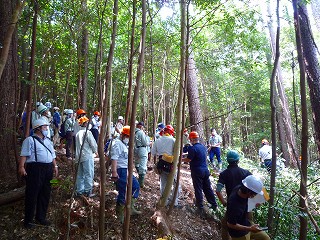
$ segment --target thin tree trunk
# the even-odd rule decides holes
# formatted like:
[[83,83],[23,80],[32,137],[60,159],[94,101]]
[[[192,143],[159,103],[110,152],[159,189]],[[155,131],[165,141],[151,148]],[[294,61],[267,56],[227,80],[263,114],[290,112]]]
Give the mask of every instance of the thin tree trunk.
[[279,0],[277,0],[277,6],[276,10],[277,16],[277,26],[275,54],[275,58],[272,73],[270,80],[270,96],[271,116],[271,120],[272,142],[272,159],[273,159],[272,163],[270,183],[270,196],[268,214],[268,225],[269,229],[273,229],[273,222],[274,202],[275,186],[276,164],[276,112],[275,89],[275,81],[280,55],[279,45],[280,33],[280,29],[279,6]]
[[128,66],[128,84],[127,101],[126,106],[125,121],[125,125],[128,125],[129,117],[131,113],[131,105],[132,93],[133,73],[133,68],[134,48],[135,32],[136,14],[136,10],[137,0],[133,0],[133,4],[132,6],[133,8],[131,29],[130,50]]
[[[100,132],[100,136],[98,143],[98,149],[100,168],[100,203],[99,220],[99,240],[105,239],[104,232],[105,234],[105,203],[106,175],[105,159],[104,154],[104,145],[106,133],[106,129],[108,118],[102,118],[102,123]],[[108,104],[109,100],[108,95],[108,91],[112,92],[112,89],[109,89],[109,85],[111,84],[112,78],[112,65],[116,41],[117,28],[118,6],[118,0],[114,0],[113,13],[113,20],[111,40],[108,57],[106,69],[106,74],[105,87],[104,94],[105,92],[102,108],[102,116],[105,116],[108,111]]]
[[34,85],[34,68],[35,68],[34,64],[35,60],[36,42],[37,21],[38,13],[38,6],[36,0],[34,3],[34,14],[32,28],[32,40],[30,61],[29,68],[29,73],[28,80],[29,84],[27,98],[26,120],[26,125],[24,134],[25,138],[29,136],[30,128],[31,117],[32,105],[33,83]]
[[[303,198],[306,198],[307,194],[306,184],[307,180],[307,175],[308,153],[308,122],[307,109],[306,96],[305,75],[306,71],[305,66],[303,59],[303,51],[301,37],[301,30],[298,9],[298,0],[294,0],[292,1],[294,13],[294,24],[295,28],[296,42],[300,72],[300,83],[301,105],[302,126],[301,133],[301,168],[300,175],[301,173],[300,188],[300,197],[299,206],[302,211],[306,211],[306,203]],[[300,230],[299,239],[303,240],[307,239],[307,233],[308,223],[307,218],[302,215],[299,215],[300,223]]]
[[[291,117],[286,94],[284,89],[283,84],[282,70],[280,60],[277,67],[277,76],[276,80],[280,106],[281,106],[280,111],[276,111],[281,115],[278,118],[279,121],[282,121],[277,125],[283,128],[285,135],[281,134],[283,131],[279,131],[279,136],[281,133],[280,143],[284,143],[282,145],[283,157],[287,160],[287,165],[296,166],[296,161],[299,155],[298,150],[296,146],[296,141],[294,131],[293,132]],[[272,51],[275,55],[276,51],[276,42],[272,24],[272,18],[269,19],[268,26],[269,31]],[[270,3],[268,5],[268,14],[271,16]]]
[[138,66],[136,80],[136,87],[135,85],[133,100],[132,105],[132,109],[130,123],[130,138],[129,142],[128,165],[127,189],[126,196],[126,207],[125,216],[122,235],[124,240],[129,240],[129,229],[131,209],[126,209],[131,205],[132,193],[132,184],[133,168],[134,148],[135,126],[135,122],[137,109],[137,105],[139,100],[139,96],[140,84],[142,77],[144,68],[145,50],[146,28],[146,0],[142,0],[141,4],[142,6],[142,20],[141,31],[140,46],[139,53]]

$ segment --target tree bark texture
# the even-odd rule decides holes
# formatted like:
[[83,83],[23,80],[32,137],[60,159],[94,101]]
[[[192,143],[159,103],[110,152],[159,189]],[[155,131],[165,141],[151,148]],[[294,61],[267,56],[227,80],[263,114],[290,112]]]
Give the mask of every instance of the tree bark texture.
[[194,59],[192,52],[188,57],[187,68],[187,94],[188,98],[189,116],[190,123],[191,127],[191,131],[197,131],[200,137],[201,138],[205,138],[204,134],[202,122],[203,120],[200,100],[198,86],[198,81],[196,63]]
[[[294,0],[292,1],[294,13],[294,21],[296,41],[297,50],[299,66],[300,70],[300,83],[301,105],[302,126],[301,133],[301,156],[300,183],[300,187],[299,191],[301,196],[300,197],[299,205],[300,209],[304,212],[306,208],[306,203],[304,200],[307,196],[307,190],[306,186],[307,178],[308,151],[308,119],[306,97],[306,88],[305,83],[306,79],[306,68],[305,63],[303,59],[304,55],[301,34],[299,11],[304,9],[298,9],[298,0]],[[299,240],[303,240],[307,239],[307,235],[308,223],[307,218],[301,214],[299,217],[300,221],[300,229]]]
[[7,0],[3,0],[0,5],[0,44],[4,47],[0,49],[2,75],[0,72],[0,97],[1,101],[0,108],[0,152],[1,156],[0,165],[0,169],[2,169],[0,176],[0,180],[4,180],[7,175],[13,175],[16,171],[14,158],[15,156],[15,134],[17,129],[16,125],[17,121],[16,116],[16,105],[19,101],[17,71],[18,71],[17,46],[17,36],[15,30],[15,24],[18,18],[18,12],[20,12],[20,6],[17,11],[17,3],[21,3],[17,1]]
[[319,112],[320,106],[320,67],[319,62],[317,56],[317,50],[312,34],[306,6],[301,2],[303,1],[298,1],[299,5],[298,10],[300,21],[299,19],[300,25],[301,37],[303,52],[303,58],[305,62],[306,71],[307,75],[307,80],[309,88],[309,92],[311,104],[312,113],[315,132],[314,131],[314,136],[318,149],[319,154],[320,152],[320,110]]
[[[281,141],[282,146],[281,146],[283,154],[284,159],[286,159],[286,165],[296,166],[296,161],[299,155],[298,150],[296,146],[296,142],[295,135],[293,130],[291,117],[286,94],[284,89],[282,71],[280,59],[277,68],[277,77],[276,79],[277,91],[279,98],[280,108],[278,108],[277,115],[279,114],[278,121],[282,121],[278,123],[278,127],[280,127],[283,129],[279,129],[280,143]],[[273,22],[271,17],[269,23],[268,21],[268,26],[270,37],[271,44],[273,55],[275,55],[276,51],[276,43],[275,34],[273,30]],[[271,16],[270,4],[268,4],[268,12],[270,16]]]

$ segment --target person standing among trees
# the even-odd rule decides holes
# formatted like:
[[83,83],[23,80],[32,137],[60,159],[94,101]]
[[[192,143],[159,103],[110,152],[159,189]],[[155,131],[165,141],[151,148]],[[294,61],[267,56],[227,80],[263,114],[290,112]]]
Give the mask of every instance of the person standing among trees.
[[[124,211],[126,200],[127,175],[128,169],[128,147],[130,132],[130,126],[124,126],[121,133],[119,137],[113,140],[111,147],[111,160],[112,178],[116,184],[116,188],[118,192],[116,208],[116,212],[117,216],[122,224],[124,220]],[[136,210],[134,206],[136,202],[139,195],[140,187],[138,182],[136,178],[132,175],[132,192],[131,211],[131,215],[141,214],[141,212]]]
[[53,116],[53,120],[52,122],[54,127],[54,131],[53,142],[54,146],[58,143],[59,133],[61,122],[61,116],[59,112],[59,108],[57,107],[53,107],[54,112]]
[[[228,165],[227,169],[222,172],[219,174],[219,178],[216,187],[216,193],[220,202],[221,202],[223,206],[227,207],[227,201],[222,194],[222,190],[225,186],[227,196],[227,200],[230,195],[234,187],[235,187],[240,184],[241,184],[242,180],[246,178],[248,176],[253,174],[247,170],[243,169],[238,166],[238,163],[240,159],[240,156],[237,151],[233,150],[229,150],[227,153],[227,159]],[[230,235],[228,234],[227,221],[227,217],[226,212],[224,216],[221,220],[221,230],[222,240],[227,240],[231,239]]]
[[207,162],[207,150],[205,146],[199,142],[199,134],[193,130],[189,135],[189,139],[191,144],[188,148],[188,153],[187,158],[183,158],[182,161],[191,163],[190,164],[191,175],[195,192],[196,204],[199,213],[201,217],[205,217],[206,213],[204,209],[203,200],[203,193],[205,194],[207,201],[211,204],[211,208],[215,211],[217,207],[217,205],[214,192],[213,191],[209,177],[210,177],[210,173],[208,169]]
[[260,240],[270,240],[270,238],[266,232],[262,231],[258,224],[251,224],[248,217],[248,199],[254,197],[258,194],[263,196],[263,185],[261,181],[256,177],[252,175],[248,175],[242,182],[241,185],[236,186],[232,191],[228,198],[227,205],[227,222],[228,230],[232,240],[247,240],[251,239]]
[[217,134],[216,130],[213,127],[211,130],[211,135],[209,139],[209,158],[212,165],[214,165],[214,156],[216,156],[218,164],[217,166],[218,170],[222,170],[221,153],[220,146],[222,142],[222,140],[221,136]]
[[263,139],[262,142],[262,146],[259,150],[259,156],[261,159],[261,164],[265,166],[267,168],[268,172],[271,172],[272,160],[272,148],[269,144],[268,140],[267,139]]
[[81,129],[78,132],[76,136],[76,146],[75,159],[79,162],[77,175],[76,182],[76,195],[84,195],[88,197],[93,197],[92,190],[93,186],[94,170],[94,161],[93,154],[98,154],[97,144],[92,133],[86,129],[88,122],[89,124],[89,119],[84,116],[78,120]]
[[74,129],[75,121],[73,117],[73,111],[72,109],[68,109],[66,112],[67,116],[64,124],[65,124],[64,129],[65,127],[66,137],[66,156],[69,161],[72,160],[71,152],[73,145]]
[[90,130],[92,133],[96,142],[98,143],[99,134],[99,130],[101,125],[100,116],[100,112],[95,110],[94,115],[92,118],[92,126]]
[[[173,137],[174,133],[174,129],[171,125],[167,125],[163,130],[163,135],[155,141],[152,147],[151,152],[152,156],[154,156],[154,162],[156,163],[158,157],[157,170],[160,175],[160,192],[162,197],[167,183],[168,176],[172,169],[172,164],[174,149],[175,138]],[[178,199],[180,191],[181,191],[180,186],[181,185],[177,186],[176,174],[175,172],[174,183],[174,187],[178,187],[178,193],[176,199],[174,199],[174,206],[178,207]],[[171,203],[168,203],[172,200],[174,191],[171,191],[171,194],[166,204],[167,205]]]
[[50,127],[51,121],[52,123],[51,114],[49,110],[45,105],[41,104],[40,104],[37,109],[37,111],[40,117],[38,118],[41,119],[45,120],[48,124],[48,132],[46,137],[50,139],[52,138],[52,133],[51,135],[52,129]]
[[124,122],[124,119],[121,115],[120,117],[119,115],[118,120],[115,126],[115,131],[119,134],[121,134]]
[[139,122],[136,124],[135,135],[135,166],[139,175],[139,183],[141,188],[145,187],[144,186],[144,179],[147,172],[148,153],[147,148],[148,142],[147,137],[143,130],[144,130],[144,122]]
[[33,227],[34,214],[36,220],[39,224],[47,226],[51,224],[46,218],[49,202],[51,190],[51,186],[50,181],[53,177],[53,172],[57,178],[58,174],[58,167],[55,159],[56,157],[52,142],[47,138],[48,124],[44,119],[38,119],[33,122],[32,126],[34,133],[34,135],[27,138],[23,141],[20,157],[19,168],[19,175],[26,177],[25,204],[25,210],[24,227],[28,229]]

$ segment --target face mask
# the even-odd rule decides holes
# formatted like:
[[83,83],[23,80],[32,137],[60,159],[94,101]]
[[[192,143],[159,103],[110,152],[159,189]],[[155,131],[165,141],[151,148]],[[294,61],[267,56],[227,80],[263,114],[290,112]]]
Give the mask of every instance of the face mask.
[[47,137],[48,135],[48,130],[43,130],[41,131],[43,135],[43,136]]
[[124,144],[128,145],[129,142],[129,138],[125,138],[122,140]]
[[99,116],[96,116],[94,117],[96,121],[99,121]]

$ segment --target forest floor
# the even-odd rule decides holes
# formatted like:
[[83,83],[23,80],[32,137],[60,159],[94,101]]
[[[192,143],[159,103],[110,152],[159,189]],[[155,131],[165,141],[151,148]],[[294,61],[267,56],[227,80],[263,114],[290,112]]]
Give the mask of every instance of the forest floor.
[[[0,207],[0,239],[4,240],[29,239],[47,239],[45,240],[58,239],[70,239],[98,239],[99,207],[100,202],[99,193],[99,159],[95,158],[95,183],[94,192],[96,196],[89,198],[82,197],[78,198],[73,198],[71,193],[73,188],[73,166],[62,156],[56,158],[59,165],[59,185],[53,188],[47,217],[52,222],[52,226],[46,227],[37,224],[31,230],[23,228],[24,204],[24,200],[5,205]],[[179,200],[180,208],[174,208],[167,220],[174,235],[171,239],[184,240],[190,239],[195,240],[220,239],[220,225],[216,217],[203,219],[196,213],[194,205],[194,192],[190,174],[189,165],[183,164],[181,170],[181,182],[182,191]],[[130,227],[130,239],[137,240],[154,240],[159,238],[157,228],[152,218],[155,212],[160,193],[159,184],[159,177],[152,169],[151,164],[145,179],[145,187],[140,191],[140,195],[136,204],[136,208],[142,211],[141,215],[131,216]],[[107,181],[106,191],[105,212],[105,235],[104,239],[111,239],[115,240],[122,239],[122,226],[116,216],[115,211],[115,205],[117,193],[113,182]],[[6,183],[0,183],[2,192],[7,188],[13,188]]]

